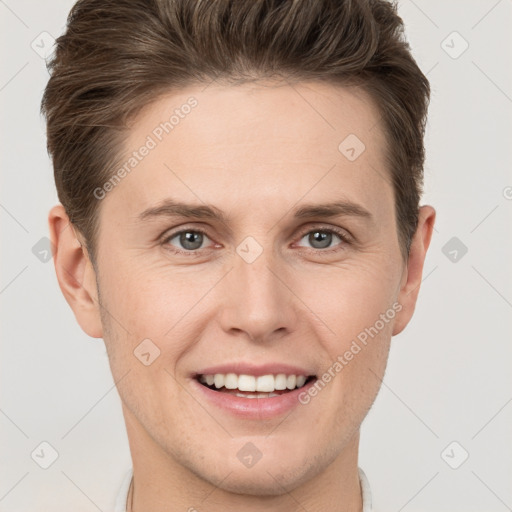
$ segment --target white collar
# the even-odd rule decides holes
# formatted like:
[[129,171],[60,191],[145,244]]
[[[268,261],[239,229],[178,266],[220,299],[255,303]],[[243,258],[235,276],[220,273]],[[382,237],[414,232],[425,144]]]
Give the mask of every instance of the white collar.
[[[121,486],[116,499],[114,512],[126,512],[128,492],[133,473],[132,467],[130,468],[123,479]],[[364,472],[361,468],[358,468],[362,494],[363,512],[372,512],[372,499],[370,486],[367,478]]]
[[360,483],[362,492],[362,496],[363,512],[372,512],[372,497],[369,482],[363,470],[359,467],[358,469],[359,473]]

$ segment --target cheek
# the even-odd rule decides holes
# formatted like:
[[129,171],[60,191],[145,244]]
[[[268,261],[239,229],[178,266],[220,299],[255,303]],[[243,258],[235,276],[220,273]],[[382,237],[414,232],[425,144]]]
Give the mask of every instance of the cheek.
[[[105,279],[101,281],[102,301],[108,313],[104,315],[110,331],[114,331],[107,341],[117,363],[117,375],[130,368],[149,384],[152,379],[156,388],[159,376],[155,373],[164,369],[171,374],[175,374],[177,364],[186,352],[193,349],[208,322],[215,313],[215,303],[211,303],[211,290],[223,275],[211,269],[201,272],[197,270],[171,268],[164,264],[143,267],[131,262],[121,262],[112,258],[116,263],[106,267]],[[149,367],[143,367],[135,357],[138,352],[147,353],[158,354]]]
[[105,277],[102,281],[103,295],[111,313],[125,328],[135,336],[152,337],[161,337],[171,329],[192,310],[209,288],[209,279],[203,280],[195,274],[172,271],[163,265],[156,267],[137,265],[136,260],[130,261],[117,261],[117,265],[110,264],[116,259],[112,258],[106,266]]
[[[382,331],[382,335],[390,335],[395,312],[393,305],[396,299],[397,289],[399,281],[399,268],[389,266],[376,262],[372,264],[360,265],[341,265],[337,268],[332,268],[327,272],[313,276],[309,275],[307,279],[302,280],[300,288],[300,296],[305,298],[305,303],[327,329],[328,335],[325,339],[329,344],[329,353],[336,356],[355,338],[367,329],[372,328],[377,323],[378,330]],[[383,324],[381,320],[381,315],[387,315]]]
[[335,391],[345,397],[345,406],[356,412],[365,414],[370,407],[378,392],[387,362],[394,321],[401,307],[396,301],[396,292],[399,280],[399,268],[388,268],[384,265],[376,265],[359,272],[348,273],[338,282],[336,307],[331,307],[332,323],[337,334],[336,340],[329,345],[328,351],[333,362],[338,361],[342,366],[337,365],[340,378],[336,378]]
[[330,390],[325,395],[333,407],[337,407],[339,412],[333,416],[343,423],[349,409],[352,416],[362,419],[373,402],[380,387],[380,382],[386,366],[394,320],[400,306],[395,303],[396,291],[399,281],[400,267],[387,265],[382,261],[377,261],[373,264],[345,266],[331,270],[329,275],[319,276],[302,287],[302,296],[307,297],[307,304],[322,323],[319,328],[325,335],[318,335],[325,357],[323,371],[323,376]]

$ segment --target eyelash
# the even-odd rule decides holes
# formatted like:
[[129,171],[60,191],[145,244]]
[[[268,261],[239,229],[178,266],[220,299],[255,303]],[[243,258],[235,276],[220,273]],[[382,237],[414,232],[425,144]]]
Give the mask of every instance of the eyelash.
[[[190,228],[188,229],[183,229],[166,236],[162,241],[162,245],[166,245],[171,247],[170,251],[176,254],[182,254],[191,257],[197,257],[202,249],[192,250],[183,250],[177,249],[169,244],[170,240],[183,233],[189,232],[200,233],[209,238],[208,233],[204,230],[200,228]],[[300,232],[299,241],[306,235],[315,232],[329,233],[337,235],[343,243],[339,245],[351,245],[352,241],[348,234],[345,231],[331,227],[328,228],[324,227],[314,227]],[[309,251],[325,253],[331,254],[330,253],[339,251],[344,249],[335,246],[334,248],[320,249],[302,247]]]

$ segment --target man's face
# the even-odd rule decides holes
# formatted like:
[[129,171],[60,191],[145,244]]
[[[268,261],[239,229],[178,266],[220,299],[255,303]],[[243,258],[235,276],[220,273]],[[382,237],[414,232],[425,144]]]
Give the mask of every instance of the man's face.
[[[376,396],[386,363],[391,337],[403,312],[397,303],[405,274],[397,234],[393,191],[384,158],[384,138],[376,110],[365,95],[326,84],[304,83],[292,87],[260,85],[192,87],[164,97],[139,114],[125,146],[126,160],[151,138],[157,143],[101,202],[97,269],[103,331],[113,373],[122,399],[132,450],[157,458],[165,457],[210,483],[241,493],[278,493],[311,479],[357,443],[359,427]],[[227,380],[250,388],[256,376],[284,374],[291,388],[296,374],[308,378],[304,388],[253,398],[239,397],[232,391],[207,389],[199,376],[230,373],[249,375],[237,381],[232,375]],[[187,217],[169,208],[142,214],[172,201],[222,212],[223,220],[207,215]],[[168,134],[155,129],[193,96],[198,102]],[[345,202],[337,215],[328,216],[322,211],[296,216],[300,208]],[[282,387],[283,378],[264,378],[260,385]]]

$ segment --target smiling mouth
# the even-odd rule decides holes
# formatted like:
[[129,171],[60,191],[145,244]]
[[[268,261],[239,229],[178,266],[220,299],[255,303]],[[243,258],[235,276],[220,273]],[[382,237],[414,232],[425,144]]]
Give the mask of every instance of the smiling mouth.
[[245,398],[269,398],[276,397],[286,394],[303,387],[313,380],[316,380],[316,376],[312,375],[308,376],[304,375],[282,374],[272,374],[257,376],[231,373],[223,374],[202,374],[195,376],[200,384],[214,391]]

